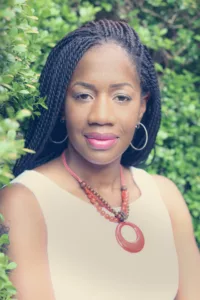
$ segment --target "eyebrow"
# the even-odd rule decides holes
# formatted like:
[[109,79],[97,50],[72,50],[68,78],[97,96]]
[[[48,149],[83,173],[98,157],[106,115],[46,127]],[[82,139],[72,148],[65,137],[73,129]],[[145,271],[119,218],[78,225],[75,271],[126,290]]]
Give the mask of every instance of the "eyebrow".
[[84,82],[78,81],[80,82],[75,82],[75,84],[71,87],[73,87],[77,85],[79,85],[87,88],[92,90],[96,91],[96,87],[94,85]]
[[123,82],[125,83],[113,84],[109,86],[112,88],[117,88],[125,86],[129,86],[133,89],[135,88],[129,83]]
[[[94,90],[92,91],[97,91],[96,86],[85,82],[78,81],[80,82],[76,82],[73,86],[73,87],[77,85],[80,85],[89,89]],[[112,88],[119,88],[125,86],[129,86],[133,89],[135,88],[129,83],[124,82],[124,83],[113,84],[109,86]]]

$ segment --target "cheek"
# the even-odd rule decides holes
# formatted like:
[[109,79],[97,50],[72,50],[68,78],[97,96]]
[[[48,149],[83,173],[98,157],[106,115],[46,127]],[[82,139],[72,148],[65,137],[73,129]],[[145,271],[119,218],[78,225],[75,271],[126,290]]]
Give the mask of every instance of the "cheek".
[[132,135],[135,129],[136,123],[137,125],[138,115],[138,110],[129,108],[129,109],[123,112],[122,110],[119,116],[119,118],[122,128],[124,132],[125,133],[130,134]]
[[83,108],[78,106],[74,103],[73,103],[69,100],[70,101],[66,102],[66,108],[65,112],[67,129],[69,129],[69,131],[73,131],[73,129],[80,129],[80,131],[83,127],[83,125],[85,117],[84,118],[85,112],[84,114],[82,113],[86,111]]

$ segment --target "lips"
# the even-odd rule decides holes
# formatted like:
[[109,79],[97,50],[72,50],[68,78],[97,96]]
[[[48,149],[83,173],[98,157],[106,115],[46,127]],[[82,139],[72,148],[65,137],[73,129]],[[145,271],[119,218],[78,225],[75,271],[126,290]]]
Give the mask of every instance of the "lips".
[[85,134],[85,137],[90,139],[103,140],[110,140],[118,138],[119,137],[115,135],[110,133],[87,133],[89,134]]
[[86,140],[90,147],[97,150],[105,150],[109,149],[117,143],[118,138],[119,137],[113,134],[107,133],[102,134],[100,133],[87,133],[89,134],[85,134],[85,136]]

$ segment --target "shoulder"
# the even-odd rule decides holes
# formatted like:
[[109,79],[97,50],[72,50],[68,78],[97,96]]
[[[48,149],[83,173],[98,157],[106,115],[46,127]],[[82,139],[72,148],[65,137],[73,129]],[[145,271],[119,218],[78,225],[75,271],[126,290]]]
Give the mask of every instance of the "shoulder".
[[3,187],[0,191],[0,210],[5,219],[5,225],[9,225],[9,227],[13,227],[17,224],[21,223],[21,225],[26,224],[31,224],[31,222],[35,223],[43,218],[41,209],[37,200],[32,192],[26,187],[22,184],[18,183],[13,183]]
[[164,176],[156,174],[152,174],[154,175],[151,175],[155,182],[161,194],[165,201],[167,201],[167,204],[170,204],[171,202],[171,206],[174,202],[173,199],[178,197],[179,199],[179,201],[181,197],[183,202],[183,200],[182,196],[178,188],[174,182],[168,178]]
[[17,290],[19,296],[25,299],[41,299],[41,295],[43,295],[45,299],[53,299],[49,275],[47,249],[47,229],[43,215],[38,203],[31,191],[20,183],[15,183],[0,189],[0,210],[5,219],[4,223],[8,228],[9,244],[7,254],[9,258],[17,264],[16,270],[15,268],[8,277]]
[[[45,249],[46,245],[46,238],[47,240],[46,227],[44,217],[42,211],[38,202],[34,195],[28,188],[21,184],[17,183],[14,183],[7,186],[0,190],[0,211],[4,218],[4,225],[9,228],[9,238],[11,247],[9,247],[8,254],[15,262],[15,257],[16,255],[18,260],[18,254],[28,250],[30,246],[37,245],[39,242]],[[17,250],[17,254],[15,253]],[[21,257],[21,253],[19,256]]]
[[165,203],[171,218],[175,211],[180,211],[181,207],[183,209],[186,205],[184,200],[179,190],[173,181],[166,177],[161,175],[156,174],[152,174],[146,171],[145,169],[132,167],[131,169],[134,174],[137,175],[138,173],[138,178],[141,178],[145,183],[147,188],[153,189],[154,185],[159,192],[163,201]]
[[178,258],[179,266],[179,286],[178,293],[175,299],[200,299],[200,288],[199,284],[200,272],[200,261],[199,250],[195,239],[193,225],[191,216],[185,200],[176,185],[169,179],[165,177],[157,175],[152,175],[160,191],[161,196],[167,207],[168,208],[171,219],[175,244]]
[[13,182],[15,183],[11,183],[5,186],[1,189],[0,190],[0,204],[2,205],[6,204],[5,205],[11,202],[15,202],[19,203],[24,201],[27,197],[31,198],[34,197],[31,191],[22,184]]
[[4,218],[4,225],[9,228],[9,237],[10,245],[8,251],[8,255],[14,261],[18,263],[24,260],[22,254],[27,257],[31,252],[30,247],[41,249],[45,250],[47,239],[46,227],[44,217],[39,204],[33,193],[29,189],[23,185],[18,183],[14,183],[7,186],[0,190],[0,211]]
[[194,243],[194,234],[192,218],[187,204],[183,196],[173,181],[163,176],[159,175],[152,175],[155,181],[160,192],[160,194],[164,202],[168,209],[171,219],[174,232],[175,236],[179,234],[180,236],[185,230],[185,237],[191,238]]
[[185,218],[185,216],[188,220],[191,219],[189,211],[186,202],[183,197],[183,196],[180,191],[176,185],[173,181],[166,177],[161,175],[155,174],[156,175],[151,175],[153,178],[158,188],[162,198],[164,202],[168,209],[171,218],[173,223],[177,223],[175,222],[179,220],[177,219]]
[[158,174],[151,174],[146,171],[146,170],[138,168],[133,168],[133,171],[137,173],[142,179],[143,177],[145,181],[148,185],[148,189],[152,187],[152,184],[155,185],[159,192],[163,201],[167,208],[171,217],[173,217],[176,213],[180,214],[183,209],[183,211],[187,210],[187,205],[181,193],[176,185],[173,181],[166,177]]

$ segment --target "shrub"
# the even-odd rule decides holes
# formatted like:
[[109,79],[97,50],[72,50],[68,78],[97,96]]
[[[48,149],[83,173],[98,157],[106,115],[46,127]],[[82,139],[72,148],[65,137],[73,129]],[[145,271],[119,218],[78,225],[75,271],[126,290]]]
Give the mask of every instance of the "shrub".
[[[193,219],[196,240],[200,247],[200,205],[199,201],[200,187],[200,178],[199,174],[200,164],[200,142],[199,133],[200,119],[198,115],[199,107],[199,83],[200,79],[199,64],[200,20],[198,16],[198,0],[171,0],[123,1],[111,0],[110,2],[94,0],[87,1],[77,0],[69,1],[53,0],[2,0],[0,4],[0,69],[1,73],[0,78],[0,187],[8,183],[13,177],[12,168],[17,158],[32,150],[24,148],[24,136],[30,119],[38,115],[40,106],[46,108],[45,99],[39,98],[38,91],[38,78],[42,67],[51,48],[65,35],[87,21],[106,17],[118,20],[122,19],[127,21],[138,33],[141,39],[150,49],[158,72],[162,94],[162,124],[157,138],[156,153],[153,163],[146,169],[153,173],[162,174],[172,179],[179,187],[187,203]],[[16,292],[8,277],[10,271],[16,267],[15,263],[10,261],[6,253],[6,249],[9,244],[9,235],[8,228],[3,227],[3,216],[1,216],[0,229],[0,299],[9,300]],[[152,160],[155,155],[152,151],[148,163]]]

